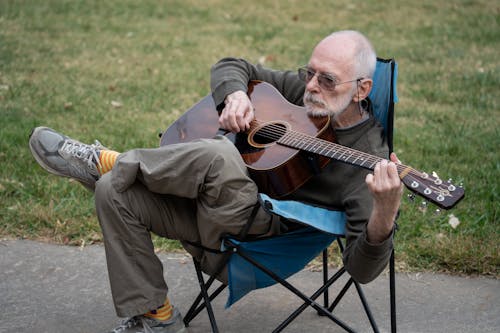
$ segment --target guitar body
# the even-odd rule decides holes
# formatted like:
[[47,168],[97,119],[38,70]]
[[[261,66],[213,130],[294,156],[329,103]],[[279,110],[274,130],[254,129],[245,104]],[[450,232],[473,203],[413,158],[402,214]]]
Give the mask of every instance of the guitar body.
[[[260,129],[268,126],[279,131],[294,131],[333,142],[334,136],[329,117],[309,117],[304,108],[292,104],[285,100],[273,86],[265,82],[253,81],[249,85],[248,94],[255,108],[255,115],[260,125],[256,126],[245,133],[231,134],[225,134],[236,146],[248,168],[250,176],[256,183],[260,191],[274,197],[281,197],[292,192],[306,182],[317,171],[326,165],[330,159],[322,156],[313,156],[305,152],[278,144],[274,140],[262,137],[258,134]],[[160,145],[188,142],[200,138],[212,138],[219,132],[218,113],[212,97],[208,95],[186,112],[167,129],[161,138]]]

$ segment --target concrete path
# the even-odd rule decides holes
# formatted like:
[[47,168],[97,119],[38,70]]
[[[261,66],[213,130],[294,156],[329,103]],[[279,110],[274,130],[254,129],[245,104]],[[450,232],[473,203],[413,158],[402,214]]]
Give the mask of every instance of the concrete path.
[[[114,327],[119,320],[115,315],[110,294],[103,247],[98,245],[81,248],[46,244],[22,240],[0,240],[0,333],[22,332],[79,333],[105,332]],[[397,274],[397,292],[398,332],[500,332],[500,280],[485,278],[468,278],[436,274]],[[215,312],[221,332],[270,332],[300,304],[300,300],[282,287],[275,286],[253,292],[229,309],[224,309],[226,298],[225,291],[215,302]],[[182,254],[162,253],[160,257],[165,267],[165,277],[169,285],[171,301],[185,314],[197,292],[198,286],[190,257]],[[364,288],[382,332],[389,332],[388,277],[383,275]],[[344,332],[326,318],[318,317],[314,311],[308,309],[292,324],[283,331],[288,333],[317,332]],[[370,332],[369,325],[365,317],[360,316],[361,307],[358,299],[349,296],[336,310],[336,314],[361,332]],[[315,285],[321,280],[321,273],[304,270],[291,278],[292,283],[312,294]],[[211,332],[207,316],[203,313],[193,321],[190,327],[190,333]]]

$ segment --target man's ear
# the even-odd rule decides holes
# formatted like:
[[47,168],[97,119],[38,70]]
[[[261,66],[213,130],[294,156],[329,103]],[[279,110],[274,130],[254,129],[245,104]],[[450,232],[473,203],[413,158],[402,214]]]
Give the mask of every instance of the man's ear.
[[367,98],[372,88],[373,84],[373,80],[368,78],[364,79],[362,79],[356,84],[358,84],[357,91],[353,98],[354,102],[358,102]]

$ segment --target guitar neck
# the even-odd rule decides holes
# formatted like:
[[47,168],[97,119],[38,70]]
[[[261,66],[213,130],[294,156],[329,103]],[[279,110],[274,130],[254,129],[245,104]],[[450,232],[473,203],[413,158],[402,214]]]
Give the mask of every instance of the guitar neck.
[[[346,163],[372,170],[374,169],[377,163],[383,160],[383,158],[365,153],[360,151],[305,134],[292,131],[288,131],[276,141],[279,144],[311,153],[320,155]],[[449,181],[442,181],[439,177],[415,170],[411,167],[398,163],[397,168],[399,176],[406,187],[415,193],[420,195],[441,207],[441,208],[448,209],[452,207],[463,198],[464,194],[463,188],[457,187]]]
[[[331,142],[322,139],[291,131],[289,131],[279,139],[277,143],[288,147],[316,154],[356,166],[362,167],[366,169],[373,170],[378,162],[384,160],[382,158]],[[401,173],[409,168],[409,167],[398,163],[398,172]]]

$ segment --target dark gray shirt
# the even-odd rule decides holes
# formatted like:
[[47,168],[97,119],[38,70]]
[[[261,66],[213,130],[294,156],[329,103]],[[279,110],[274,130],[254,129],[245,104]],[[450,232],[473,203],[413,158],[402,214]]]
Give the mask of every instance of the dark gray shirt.
[[[365,181],[365,177],[371,171],[336,161],[331,161],[321,172],[314,176],[301,187],[286,198],[301,201],[334,209],[345,211],[347,217],[346,232],[347,245],[343,255],[343,260],[347,270],[358,282],[365,283],[370,281],[377,277],[387,264],[393,245],[392,235],[385,241],[379,244],[371,244],[367,241],[366,228],[372,209],[372,198]],[[224,58],[212,67],[211,76],[211,83],[212,95],[218,108],[222,108],[227,95],[238,90],[247,91],[248,81],[253,80],[260,80],[272,84],[290,102],[296,105],[303,106],[302,100],[306,85],[299,79],[296,71],[280,71],[268,69],[258,65],[254,65],[242,59],[230,58]],[[361,151],[384,158],[388,157],[389,149],[383,133],[383,128],[371,115],[368,119],[352,127],[335,130],[337,143]]]

